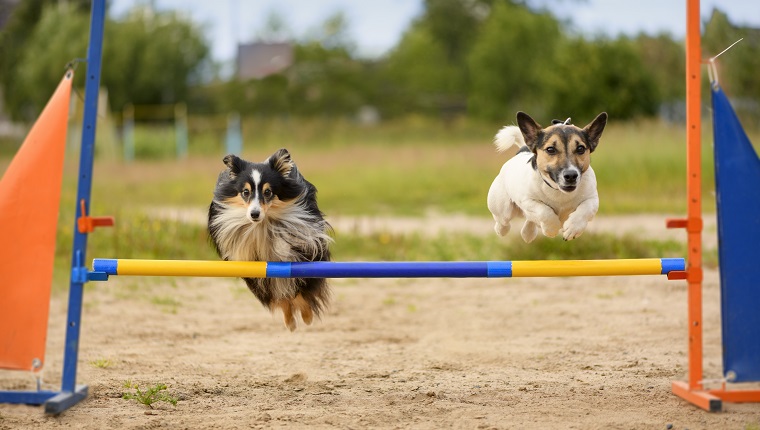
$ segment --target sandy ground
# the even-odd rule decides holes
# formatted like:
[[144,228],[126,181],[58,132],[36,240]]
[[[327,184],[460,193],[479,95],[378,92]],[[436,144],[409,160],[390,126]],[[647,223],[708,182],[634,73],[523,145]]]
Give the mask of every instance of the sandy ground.
[[[687,369],[686,291],[684,281],[670,281],[658,276],[617,278],[497,279],[350,279],[333,281],[334,305],[321,321],[290,334],[283,326],[280,315],[269,315],[237,279],[114,278],[107,283],[91,283],[86,286],[78,382],[89,385],[90,395],[85,401],[59,416],[46,416],[40,407],[0,404],[0,429],[35,428],[117,429],[376,428],[507,428],[658,429],[760,429],[760,404],[725,404],[722,413],[707,413],[670,394],[671,380],[685,380]],[[708,379],[720,376],[719,286],[717,272],[707,271],[704,290],[705,372]],[[53,296],[44,388],[60,387],[66,295]],[[151,408],[123,398],[125,380],[146,388],[162,382],[179,401],[175,406],[160,401]],[[0,372],[0,389],[33,388],[32,375]]]

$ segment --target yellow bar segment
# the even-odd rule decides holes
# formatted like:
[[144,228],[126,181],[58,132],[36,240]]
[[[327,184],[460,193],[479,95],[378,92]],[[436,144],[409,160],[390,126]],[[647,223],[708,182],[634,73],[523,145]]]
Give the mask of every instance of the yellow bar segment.
[[638,275],[660,275],[662,271],[662,263],[660,258],[653,258],[649,259],[626,259],[604,260],[555,260],[533,261],[512,261],[512,277],[549,277],[572,276],[615,276]]
[[157,276],[217,277],[235,277],[266,278],[267,262],[233,261],[174,260],[139,260],[119,259],[117,269],[118,275]]

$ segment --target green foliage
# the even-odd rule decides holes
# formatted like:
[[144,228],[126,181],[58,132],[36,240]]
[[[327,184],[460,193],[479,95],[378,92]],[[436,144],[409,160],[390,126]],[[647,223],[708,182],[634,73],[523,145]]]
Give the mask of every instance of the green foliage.
[[[518,5],[507,2],[496,2],[472,50],[468,63],[471,79],[471,90],[469,94],[469,111],[479,117],[492,120],[513,120],[515,112],[519,110],[525,111],[539,118],[551,114],[553,106],[547,106],[546,100],[557,88],[546,83],[549,73],[557,70],[555,52],[561,40],[560,26],[556,18],[546,12],[535,12],[522,5]],[[566,92],[576,88],[568,82]],[[585,58],[578,61],[585,62]]]
[[[101,83],[108,89],[111,108],[121,110],[126,103],[143,104],[174,103],[186,99],[189,85],[199,72],[208,54],[208,47],[198,27],[176,13],[168,12],[149,13],[144,9],[135,9],[122,21],[109,20],[106,24]],[[89,18],[88,9],[75,8],[64,2],[42,7],[37,23],[26,30],[29,34],[21,40],[22,46],[14,45],[12,57],[16,60],[12,67],[3,70],[2,83],[8,110],[16,118],[33,119],[46,103],[52,90],[62,77],[67,63],[75,59],[87,57]],[[18,39],[10,29],[3,32],[2,44]],[[81,72],[74,83],[78,86],[82,85],[84,76]],[[9,59],[3,54],[3,68]]]
[[98,368],[102,369],[106,369],[112,366],[113,362],[109,359],[101,358],[102,359],[97,359],[90,362],[91,365]]
[[[75,8],[64,5],[59,7],[51,4],[42,8],[39,19],[23,42],[24,49],[18,53],[14,67],[7,71],[8,75],[3,75],[10,81],[4,84],[8,111],[14,116],[32,120],[39,113],[65,72],[65,66],[73,59],[86,57],[86,51],[81,48],[87,46],[88,33],[81,30],[88,28],[88,16]],[[83,78],[78,76],[75,83],[83,83]]]
[[752,124],[757,127],[760,110],[760,81],[758,71],[760,67],[760,38],[757,28],[743,27],[731,23],[726,14],[718,9],[713,9],[712,15],[704,27],[704,32],[702,49],[706,57],[715,56],[741,38],[745,39],[719,57],[717,61],[717,69],[721,86],[734,101],[734,105],[737,113],[745,124]]
[[[177,259],[215,259],[216,255],[208,240],[205,226],[196,224],[187,225],[173,220],[139,213],[118,211],[116,215],[117,223],[113,228],[100,231],[91,238],[90,253],[97,256],[117,256],[121,258],[135,258],[158,259],[164,258]],[[58,253],[65,254],[70,254],[70,244],[66,244],[59,241]]]
[[547,80],[548,91],[546,95],[549,101],[550,111],[555,115],[581,117],[592,119],[597,114],[605,110],[613,119],[631,118],[641,116],[652,116],[656,111],[658,104],[654,80],[637,54],[635,47],[628,39],[622,37],[615,40],[596,40],[591,42],[581,38],[566,41],[558,50]]
[[[192,113],[239,114],[286,118],[294,116],[326,118],[353,117],[363,106],[375,106],[383,118],[396,118],[411,114],[442,116],[447,120],[464,115],[483,120],[512,121],[515,112],[520,109],[545,120],[561,116],[585,119],[605,110],[616,120],[667,114],[671,120],[682,120],[684,91],[684,43],[668,34],[585,38],[572,33],[549,9],[538,9],[530,2],[515,0],[425,0],[422,14],[414,20],[387,56],[371,60],[358,58],[346,16],[339,12],[327,18],[319,28],[304,35],[293,35],[282,18],[273,14],[260,38],[272,41],[293,40],[295,62],[281,74],[243,82],[235,80],[200,83],[202,74],[209,78],[216,67],[208,62],[208,45],[198,26],[175,12],[158,12],[142,6],[106,23],[102,84],[108,89],[111,108],[119,112],[125,104],[164,104],[187,100]],[[21,2],[0,35],[0,78],[7,109],[14,118],[30,120],[36,116],[70,60],[86,56],[89,1],[31,0]],[[720,59],[721,84],[736,100],[740,116],[750,125],[757,123],[760,82],[756,73],[760,51],[754,29],[734,25],[717,8],[705,25],[703,50],[714,55],[743,36],[746,40]]]
[[186,100],[189,84],[199,81],[201,71],[209,52],[208,44],[204,39],[198,26],[176,12],[158,12],[143,8],[135,8],[122,20],[108,23],[106,28],[103,69],[103,85],[109,89],[109,97],[112,109],[121,110],[125,104],[169,104]]
[[397,116],[413,110],[430,114],[451,113],[463,113],[469,85],[469,72],[465,65],[467,55],[478,34],[478,27],[482,20],[483,5],[480,1],[466,2],[458,0],[425,0],[425,13],[411,25],[403,35],[401,41],[392,51],[382,66],[382,76],[389,90],[388,96],[397,98],[395,104],[386,103],[382,105],[385,116]]
[[672,241],[645,240],[628,235],[621,238],[615,235],[586,233],[578,239],[571,242],[541,237],[528,245],[519,239],[511,240],[501,239],[492,234],[487,236],[462,233],[453,234],[445,233],[431,238],[417,234],[393,234],[380,232],[368,236],[349,234],[339,234],[332,248],[335,259],[340,261],[361,260],[402,261],[459,261],[587,259],[638,258],[679,257],[686,254],[685,244]]
[[665,103],[683,102],[685,95],[685,69],[684,44],[673,39],[670,35],[664,34],[653,36],[640,33],[633,41],[636,52],[636,56],[640,58],[641,62],[648,71],[654,81],[658,96],[658,100]]
[[137,384],[130,381],[125,381],[124,388],[129,389],[134,389],[134,392],[123,393],[122,398],[128,400],[136,400],[137,402],[152,408],[154,403],[161,401],[169,403],[176,407],[179,398],[164,392],[167,388],[166,384],[159,383],[149,388],[145,391],[142,391]]
[[330,116],[340,116],[346,113],[354,112],[361,106],[363,102],[360,96],[364,79],[362,75],[363,67],[361,63],[351,58],[347,49],[328,39],[321,41],[313,41],[297,45],[295,49],[295,64],[288,73],[291,105],[291,112],[309,115]]
[[[28,55],[46,56],[51,52],[46,49],[41,52],[29,53],[27,47],[27,42],[34,37],[36,28],[46,9],[56,6],[61,9],[75,13],[89,11],[89,0],[75,0],[65,3],[61,3],[54,0],[27,0],[22,2],[0,2],[0,8],[14,8],[12,13],[4,28],[0,32],[0,85],[2,87],[6,110],[15,118],[24,117],[29,120],[38,114],[38,107],[29,101],[29,96],[24,90],[25,83],[19,81],[19,67]],[[75,57],[69,57],[60,63],[56,64],[55,70],[51,71],[54,77],[45,97],[49,97],[51,89],[62,78],[64,65]],[[50,40],[51,44],[58,45],[54,47],[61,50],[64,40]]]

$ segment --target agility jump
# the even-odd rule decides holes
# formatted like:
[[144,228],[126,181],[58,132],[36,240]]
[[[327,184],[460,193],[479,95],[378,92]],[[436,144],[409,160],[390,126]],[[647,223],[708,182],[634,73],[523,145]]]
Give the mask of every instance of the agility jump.
[[431,261],[427,262],[264,262],[116,259],[93,259],[93,270],[90,274],[91,280],[107,280],[109,276],[170,276],[215,277],[286,278],[497,278],[524,277],[603,276],[664,275],[677,279],[677,273],[685,271],[685,260],[681,258],[646,258],[642,259],[579,260],[494,261],[452,262]]

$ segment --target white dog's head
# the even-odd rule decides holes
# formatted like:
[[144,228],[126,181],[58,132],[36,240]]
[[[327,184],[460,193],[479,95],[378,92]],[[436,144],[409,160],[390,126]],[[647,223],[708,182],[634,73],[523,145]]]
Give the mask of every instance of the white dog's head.
[[590,153],[596,149],[607,121],[607,114],[603,111],[590,123],[582,129],[566,122],[557,121],[552,125],[544,129],[534,120],[524,112],[517,112],[517,122],[525,141],[526,145],[534,154],[532,161],[533,167],[551,187],[556,188],[568,194],[576,190],[582,175],[588,168],[590,164]]

